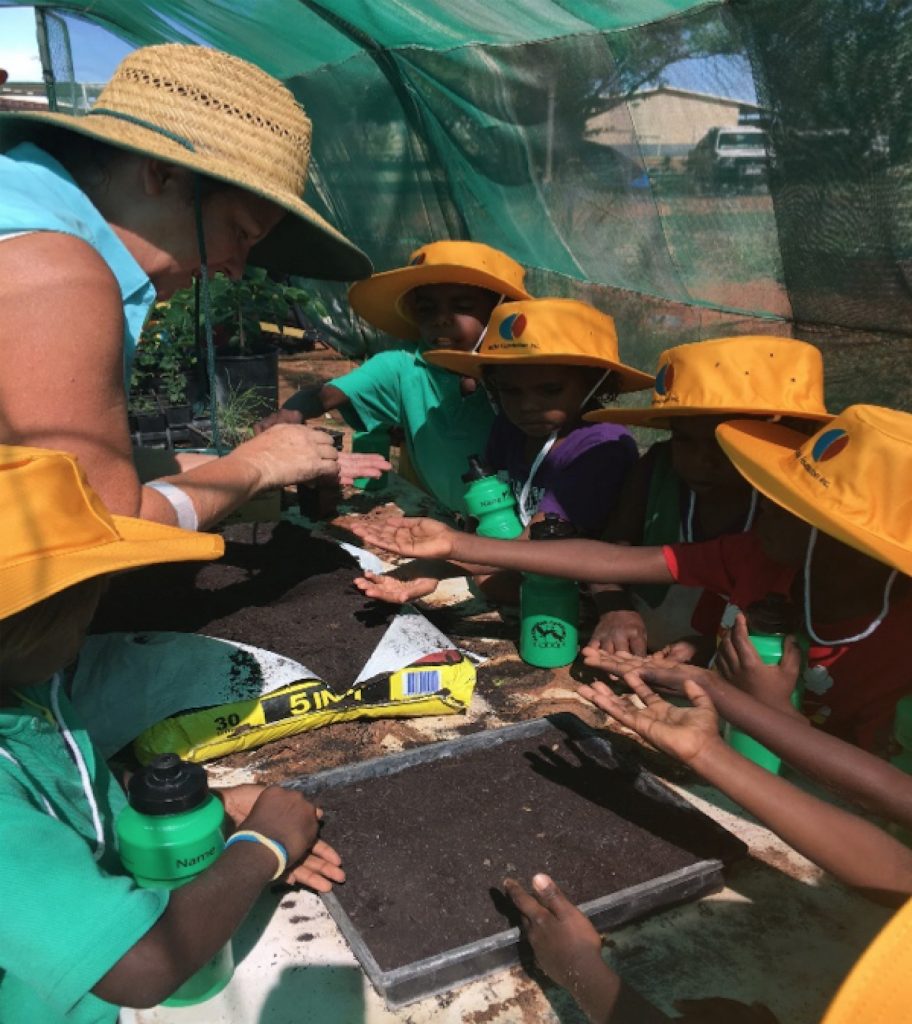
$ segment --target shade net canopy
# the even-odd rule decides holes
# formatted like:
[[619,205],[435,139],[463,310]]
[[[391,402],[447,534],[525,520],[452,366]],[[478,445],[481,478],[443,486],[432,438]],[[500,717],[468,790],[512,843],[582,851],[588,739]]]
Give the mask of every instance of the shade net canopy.
[[[134,0],[59,0],[46,8],[54,35],[49,50],[59,97],[93,95],[78,84],[78,39],[87,46],[86,22],[106,29],[132,45],[176,41],[215,46],[252,61],[286,82],[315,122],[309,200],[384,269],[403,264],[417,245],[444,237],[470,238],[502,248],[528,267],[532,293],[580,297],[616,317],[623,358],[651,372],[660,350],[681,342],[744,333],[792,335],[821,345],[831,409],[866,400],[912,410],[908,383],[912,374],[912,0],[715,0],[512,0],[508,5],[479,0]],[[349,352],[356,354],[388,344],[349,315],[343,285],[313,283],[326,299]]]

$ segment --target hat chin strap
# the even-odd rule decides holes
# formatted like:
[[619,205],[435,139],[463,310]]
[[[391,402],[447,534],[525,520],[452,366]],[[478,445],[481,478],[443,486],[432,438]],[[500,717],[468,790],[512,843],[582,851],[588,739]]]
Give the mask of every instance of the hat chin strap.
[[528,526],[534,513],[527,510],[527,505],[534,478],[545,459],[553,447],[559,435],[559,430],[554,430],[545,442],[533,462],[526,480],[521,490],[518,503],[519,507],[518,511],[520,519],[524,527]]
[[[687,517],[684,532],[684,540],[688,543],[694,542],[694,521],[696,505],[696,493],[690,489]],[[752,528],[756,515],[759,495],[756,490],[752,488],[748,513],[741,532],[746,533]]]
[[[210,425],[213,446],[220,457],[223,453],[218,416],[218,408],[215,372],[215,357],[207,258],[202,210],[202,196],[201,175],[194,174],[194,200],[195,220],[200,263],[198,282],[199,293],[201,297],[204,320],[206,343],[207,373],[209,387]],[[194,330],[199,331],[198,314]]]
[[819,530],[813,526],[807,546],[804,567],[804,611],[805,627],[808,637],[820,646],[834,646],[859,642],[872,635],[879,627],[889,612],[891,591],[899,571],[893,568],[885,585],[881,610],[878,616],[861,632],[853,636],[837,639],[822,640],[813,629],[810,592],[812,558]]
[[[475,344],[471,350],[473,354],[478,352],[482,344],[487,333],[490,322],[490,316],[488,321],[484,326]],[[495,304],[495,309],[504,302],[506,298],[506,294],[501,294]]]

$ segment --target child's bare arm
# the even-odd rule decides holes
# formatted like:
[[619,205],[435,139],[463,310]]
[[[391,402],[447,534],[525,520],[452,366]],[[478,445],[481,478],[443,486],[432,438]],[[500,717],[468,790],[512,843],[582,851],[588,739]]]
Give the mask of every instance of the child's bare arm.
[[552,540],[546,541],[500,540],[462,533],[433,520],[390,517],[382,522],[352,524],[351,530],[371,545],[406,556],[443,559],[575,579],[584,582],[637,582],[670,583],[674,581],[660,547],[632,547],[587,540]]
[[549,876],[539,874],[533,878],[533,894],[529,894],[514,879],[506,879],[504,888],[520,913],[523,932],[533,949],[537,963],[546,974],[570,992],[593,1024],[663,1024],[668,1018],[626,986],[620,977],[601,957],[601,938],[591,923],[567,898]]
[[[244,842],[230,846],[209,869],[170,894],[168,907],[153,927],[103,976],[92,990],[95,995],[117,1005],[142,1008],[153,1006],[169,996],[228,941],[276,871],[277,861],[273,852],[261,844]],[[316,860],[339,861],[331,848],[317,841],[318,811],[298,792],[271,786],[259,794],[243,826],[280,842],[288,852],[289,864],[308,862],[319,871]]]
[[711,670],[659,660],[609,656],[591,649],[583,649],[585,663],[620,677],[634,668],[655,690],[675,695],[682,694],[685,680],[694,679],[710,696],[719,713],[724,719],[751,736],[778,755],[790,766],[870,811],[912,829],[912,778],[886,761],[838,738],[811,727],[805,719],[773,708],[739,689]]
[[[603,683],[581,688],[579,693],[658,747],[684,761],[708,781],[749,811],[797,850],[847,884],[863,890],[874,899],[894,905],[912,894],[912,851],[874,825],[801,790],[736,753],[718,735],[715,711],[708,693],[692,680],[685,682],[683,690],[694,706],[682,709],[668,703],[648,687],[639,673],[630,671],[623,680],[646,705],[642,710],[619,698]],[[803,726],[805,741],[810,730]]]

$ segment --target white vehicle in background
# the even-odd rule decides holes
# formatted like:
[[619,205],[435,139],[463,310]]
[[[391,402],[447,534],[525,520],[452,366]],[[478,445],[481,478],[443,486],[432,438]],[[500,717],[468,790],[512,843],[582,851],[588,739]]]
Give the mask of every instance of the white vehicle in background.
[[769,152],[768,137],[762,128],[752,126],[712,127],[687,156],[687,167],[699,190],[704,192],[735,191],[752,191],[766,186]]

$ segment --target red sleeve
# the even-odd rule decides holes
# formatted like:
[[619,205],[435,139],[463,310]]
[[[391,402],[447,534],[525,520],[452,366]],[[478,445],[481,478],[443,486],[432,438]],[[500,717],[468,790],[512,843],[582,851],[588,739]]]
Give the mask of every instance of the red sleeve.
[[739,564],[738,551],[731,551],[732,546],[739,549],[743,546],[743,540],[749,534],[739,534],[721,537],[701,543],[681,543],[662,546],[665,561],[675,581],[685,586],[705,588],[718,594],[729,595],[733,589],[734,579],[730,566]]

